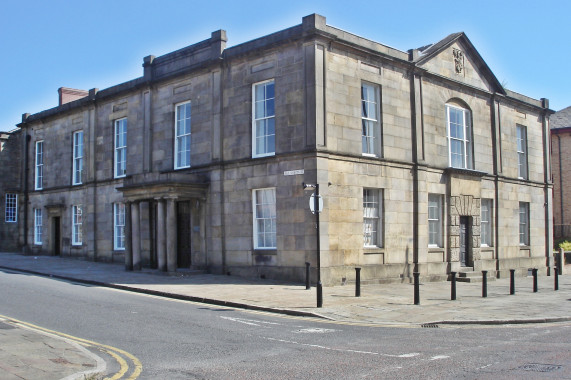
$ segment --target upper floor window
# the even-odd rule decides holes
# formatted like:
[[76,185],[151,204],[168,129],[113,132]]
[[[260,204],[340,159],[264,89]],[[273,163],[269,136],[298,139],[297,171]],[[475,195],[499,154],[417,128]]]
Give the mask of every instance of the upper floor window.
[[261,157],[275,155],[275,107],[274,80],[264,81],[253,85],[253,112],[252,157]]
[[114,206],[114,250],[125,250],[125,203],[115,203]]
[[362,122],[362,151],[363,155],[367,155],[380,156],[381,148],[381,135],[379,97],[379,87],[374,85],[362,83],[361,88],[361,100]]
[[72,245],[82,245],[82,223],[83,219],[82,212],[82,205],[73,205],[72,208]]
[[274,249],[277,247],[276,230],[276,193],[275,188],[253,190],[253,194],[254,244],[255,249]]
[[383,203],[382,190],[374,189],[363,189],[363,225],[364,247],[383,247],[383,224],[382,211]]
[[34,244],[39,245],[43,244],[42,243],[42,228],[43,224],[42,217],[42,210],[43,209],[39,208],[38,209],[34,209]]
[[529,231],[530,225],[529,202],[520,202],[519,205],[519,244],[525,246],[529,246],[530,244]]
[[77,131],[73,133],[73,162],[72,185],[82,184],[83,162],[83,131]]
[[471,125],[471,116],[469,110],[446,104],[448,142],[449,148],[449,166],[456,168],[473,169],[473,158],[472,153],[473,149],[471,140],[472,136]]
[[518,164],[518,178],[524,179],[528,178],[527,151],[527,135],[525,126],[517,125],[517,142]]
[[17,194],[9,193],[7,193],[5,197],[5,222],[17,222]]
[[127,118],[123,118],[115,121],[115,156],[114,154],[115,162],[114,177],[117,178],[124,177],[126,174],[127,145]]
[[443,213],[442,202],[442,196],[438,194],[428,194],[428,211],[429,243],[429,247],[443,247],[442,240],[443,222],[442,217]]
[[481,202],[481,246],[488,247],[492,246],[492,199],[482,199]]
[[39,190],[43,189],[43,174],[44,158],[43,145],[43,141],[37,141],[35,147],[36,145],[35,158],[35,190]]
[[190,161],[191,143],[191,102],[187,102],[176,105],[175,110],[175,169],[187,168],[191,165]]

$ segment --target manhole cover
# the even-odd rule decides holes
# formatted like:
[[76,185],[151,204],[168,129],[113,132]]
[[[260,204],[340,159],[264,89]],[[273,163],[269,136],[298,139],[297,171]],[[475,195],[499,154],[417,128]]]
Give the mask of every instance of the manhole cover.
[[530,363],[532,364],[527,364],[520,367],[518,368],[526,371],[541,372],[551,372],[557,370],[561,368],[561,365],[547,364],[542,364]]

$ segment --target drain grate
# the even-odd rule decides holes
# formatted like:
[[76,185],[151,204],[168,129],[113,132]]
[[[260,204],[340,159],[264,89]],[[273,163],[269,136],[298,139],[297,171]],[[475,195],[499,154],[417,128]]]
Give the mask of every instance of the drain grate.
[[552,372],[561,368],[563,366],[559,365],[549,364],[543,364],[531,363],[522,366],[518,368],[526,371],[541,372]]
[[440,327],[436,324],[428,323],[426,324],[422,324],[421,327],[424,328],[436,328]]

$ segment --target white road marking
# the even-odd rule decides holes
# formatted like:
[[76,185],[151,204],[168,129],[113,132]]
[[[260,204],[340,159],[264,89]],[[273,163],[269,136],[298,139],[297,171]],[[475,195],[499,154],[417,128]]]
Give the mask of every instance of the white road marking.
[[301,329],[293,332],[296,333],[325,333],[338,331],[333,329],[317,328],[304,328],[306,329]]
[[449,356],[443,355],[436,355],[438,356],[434,356],[428,360],[437,360],[450,358]]
[[281,325],[278,323],[264,321],[240,318],[236,318],[224,316],[220,316],[220,318],[236,322],[245,324],[248,325],[269,328],[269,326],[264,326],[267,325]]
[[302,343],[293,341],[286,340],[267,337],[262,337],[265,339],[278,342],[292,344],[316,348],[333,351],[352,353],[364,354],[382,356],[388,357],[405,358],[414,357],[420,355],[419,353],[410,353],[398,355],[380,353],[376,352],[355,350],[351,350],[334,348],[313,344]]

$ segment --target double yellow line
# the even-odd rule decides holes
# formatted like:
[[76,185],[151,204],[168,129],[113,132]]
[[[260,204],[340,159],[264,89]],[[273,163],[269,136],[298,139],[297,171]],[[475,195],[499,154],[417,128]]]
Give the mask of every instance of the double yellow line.
[[[85,347],[94,347],[104,352],[112,357],[116,360],[120,367],[119,371],[114,374],[110,377],[106,377],[105,380],[120,380],[118,379],[132,380],[137,379],[141,373],[142,369],[142,364],[135,356],[123,350],[107,345],[101,344],[88,340],[52,330],[29,323],[5,316],[0,315],[0,319],[4,319],[4,321],[17,326],[32,330],[36,330],[42,332],[54,335],[71,340]],[[125,377],[130,368],[129,362],[132,364],[133,369],[128,377]]]

